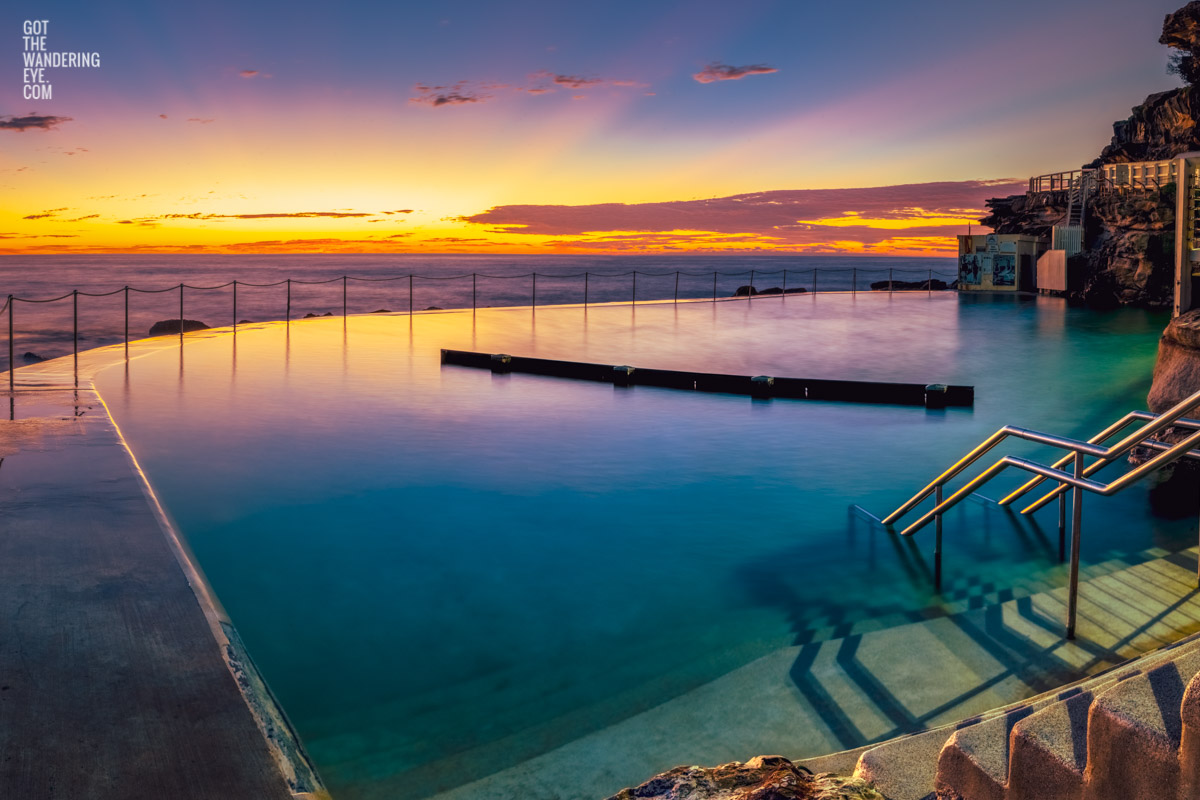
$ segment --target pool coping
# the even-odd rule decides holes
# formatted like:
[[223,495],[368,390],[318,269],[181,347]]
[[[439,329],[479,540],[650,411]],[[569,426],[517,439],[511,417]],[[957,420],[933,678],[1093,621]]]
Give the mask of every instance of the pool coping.
[[[265,681],[174,520],[159,499],[149,479],[93,382],[98,372],[138,358],[180,347],[181,337],[176,334],[105,346],[13,369],[13,392],[4,385],[1,394],[9,398],[9,420],[0,421],[1,426],[14,420],[23,427],[22,438],[42,438],[55,420],[51,416],[18,417],[15,408],[38,407],[52,397],[70,391],[76,403],[96,403],[103,411],[107,430],[90,434],[89,447],[120,447],[134,480],[193,596],[221,659],[270,753],[271,765],[262,765],[265,771],[276,771],[288,794],[296,800],[329,800],[330,795],[286,714]],[[186,334],[187,339],[214,338],[232,333],[232,328],[215,328]],[[238,326],[242,329],[266,327],[280,322]]]

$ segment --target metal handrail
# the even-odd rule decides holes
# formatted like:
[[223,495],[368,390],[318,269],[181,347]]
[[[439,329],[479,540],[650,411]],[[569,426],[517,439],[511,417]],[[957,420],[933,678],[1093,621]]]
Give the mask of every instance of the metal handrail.
[[[1140,411],[1131,412],[1086,442],[1039,432],[1013,426],[1004,426],[965,455],[911,498],[882,520],[888,527],[931,494],[939,486],[952,479],[1009,436],[1015,436],[1096,456],[1101,459],[1114,458],[1131,449],[1143,440],[1176,423],[1186,412],[1200,403],[1200,392],[1196,392],[1161,414],[1155,415]],[[1151,423],[1109,448],[1097,445],[1136,419],[1153,419]],[[1072,456],[1055,463],[1055,469],[1063,466]],[[999,503],[1011,502],[1017,498],[1011,495],[1003,499]],[[1037,484],[1031,482],[1028,489]],[[1024,487],[1017,492],[1028,490]]]
[[[1116,423],[1089,441],[1097,442],[1102,441],[1121,429],[1138,420],[1155,420],[1159,416],[1146,411],[1135,411],[1128,414]],[[1037,476],[997,502],[998,505],[1007,506],[1044,481],[1045,477]],[[1040,509],[1065,491],[1065,487],[1060,485],[1036,501],[1020,510],[1020,514],[1030,514]],[[1085,468],[1085,476],[1093,474],[1114,461],[1119,455],[1112,458],[1098,460]],[[1196,430],[1200,429],[1200,420],[1180,418],[1173,421],[1172,426]],[[1143,445],[1156,448],[1163,443],[1150,439],[1133,445],[1130,449]],[[1073,457],[1068,454],[1052,465],[1056,468],[1063,468]]]
[[[941,583],[942,516],[1010,466],[1031,473],[1036,476],[998,502],[1007,506],[1048,478],[1058,483],[1057,487],[1022,510],[1022,514],[1032,513],[1055,498],[1059,497],[1060,557],[1065,533],[1065,491],[1072,489],[1072,535],[1067,627],[1067,638],[1074,638],[1077,601],[1079,556],[1082,520],[1082,494],[1084,490],[1105,496],[1112,496],[1146,475],[1185,457],[1200,459],[1200,420],[1184,417],[1185,413],[1200,404],[1200,392],[1196,392],[1160,414],[1138,411],[1130,412],[1086,442],[1006,425],[979,444],[905,503],[880,521],[891,530],[894,522],[931,494],[935,495],[934,507],[903,529],[901,535],[910,536],[932,521],[936,521],[935,580],[939,588]],[[948,497],[943,497],[944,485],[1008,437],[1016,437],[1069,450],[1068,454],[1049,465],[1010,455],[1004,456]],[[1110,482],[1105,483],[1088,478],[1138,445],[1157,451],[1156,455]],[[1169,444],[1153,437],[1173,425],[1194,431],[1178,442]],[[1135,421],[1145,421],[1149,423],[1106,448],[1100,444]],[[1085,467],[1084,455],[1094,456],[1097,460]],[[1062,469],[1068,464],[1074,465],[1070,473]]]

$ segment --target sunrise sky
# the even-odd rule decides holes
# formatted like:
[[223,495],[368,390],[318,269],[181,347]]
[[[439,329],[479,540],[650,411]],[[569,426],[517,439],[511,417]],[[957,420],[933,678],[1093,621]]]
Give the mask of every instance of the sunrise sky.
[[[1162,21],[1182,0],[924,0],[875,2],[616,0],[601,3],[497,2],[64,2],[14,0],[0,12],[0,252],[362,252],[617,253],[744,250],[812,253],[947,254],[989,197],[1014,193],[1029,175],[1072,169],[1095,157],[1111,135],[1111,124],[1147,95],[1179,85],[1165,70],[1168,51],[1157,43]],[[46,51],[99,52],[99,68],[46,68],[52,99],[25,99],[23,21],[47,20]]]

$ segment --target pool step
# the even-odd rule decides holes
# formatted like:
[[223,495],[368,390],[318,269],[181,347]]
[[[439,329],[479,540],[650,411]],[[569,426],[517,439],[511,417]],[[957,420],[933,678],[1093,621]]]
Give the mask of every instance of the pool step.
[[1200,798],[1200,639],[1196,634],[1174,645],[1055,692],[953,725],[895,739],[861,752],[854,775],[870,781],[889,800],[1166,800]]

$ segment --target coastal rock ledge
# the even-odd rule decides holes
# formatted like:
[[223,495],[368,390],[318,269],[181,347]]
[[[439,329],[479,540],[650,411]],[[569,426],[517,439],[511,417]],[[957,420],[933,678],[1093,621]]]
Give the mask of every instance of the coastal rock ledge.
[[692,766],[680,766],[659,775],[635,788],[626,788],[607,800],[884,800],[884,796],[862,780],[829,774],[813,774],[782,756],[767,755],[753,757],[746,763],[734,762],[711,768]]
[[1154,369],[1152,385],[1147,398],[1148,408],[1158,414],[1200,389],[1200,309],[1194,309],[1174,318],[1166,328],[1160,340],[1158,355]]

